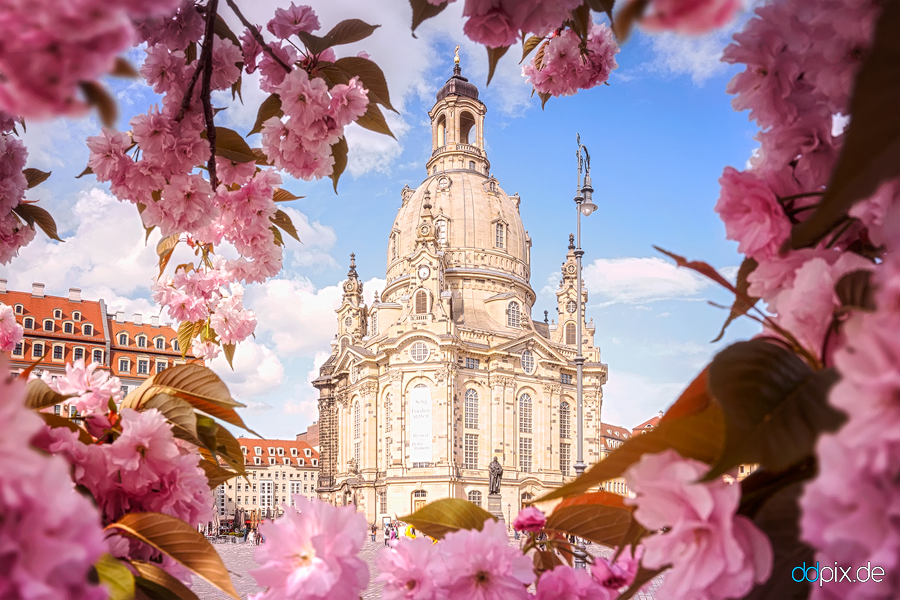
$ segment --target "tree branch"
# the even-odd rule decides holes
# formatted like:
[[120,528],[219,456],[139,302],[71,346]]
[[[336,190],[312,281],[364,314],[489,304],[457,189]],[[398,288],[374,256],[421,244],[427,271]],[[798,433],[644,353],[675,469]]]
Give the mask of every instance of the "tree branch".
[[250,31],[251,34],[264,51],[274,60],[284,68],[289,74],[293,68],[277,56],[261,35],[260,31],[245,18],[233,0],[226,0],[228,5],[246,28]]
[[209,181],[214,194],[218,184],[216,170],[216,132],[214,122],[214,113],[211,103],[211,87],[213,43],[215,35],[214,31],[217,14],[218,0],[209,0],[207,6],[206,25],[202,50],[199,60],[198,69],[203,68],[201,95],[206,123],[207,137],[210,147],[210,156],[208,163]]

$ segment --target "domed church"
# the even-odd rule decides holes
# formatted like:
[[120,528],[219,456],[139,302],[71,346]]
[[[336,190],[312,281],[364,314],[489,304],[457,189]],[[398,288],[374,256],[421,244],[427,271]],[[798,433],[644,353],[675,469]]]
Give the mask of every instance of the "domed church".
[[[562,270],[555,323],[531,319],[536,296],[530,283],[531,239],[521,220],[519,194],[508,195],[491,173],[484,142],[485,107],[476,86],[463,77],[457,59],[453,75],[439,91],[431,112],[433,151],[426,164],[426,179],[415,189],[402,189],[398,214],[386,236],[386,286],[367,307],[353,256],[337,316],[337,332],[330,355],[313,384],[319,391],[320,460],[319,497],[338,505],[355,504],[370,522],[380,523],[383,516],[403,516],[434,500],[450,497],[467,499],[502,517],[514,516],[523,503],[572,478],[577,441],[575,357],[576,319],[582,318],[584,369],[584,461],[589,465],[599,460],[602,389],[608,371],[593,340],[595,326],[576,313],[576,261],[571,237]],[[488,506],[490,463],[495,456],[503,469],[500,506]]]

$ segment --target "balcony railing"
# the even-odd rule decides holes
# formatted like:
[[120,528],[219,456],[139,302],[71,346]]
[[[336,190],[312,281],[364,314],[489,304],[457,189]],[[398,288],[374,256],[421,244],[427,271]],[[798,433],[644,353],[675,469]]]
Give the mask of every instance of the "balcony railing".
[[480,148],[470,144],[449,144],[436,148],[433,152],[432,156],[435,157],[443,153],[453,151],[459,151],[466,152],[480,156],[483,154]]

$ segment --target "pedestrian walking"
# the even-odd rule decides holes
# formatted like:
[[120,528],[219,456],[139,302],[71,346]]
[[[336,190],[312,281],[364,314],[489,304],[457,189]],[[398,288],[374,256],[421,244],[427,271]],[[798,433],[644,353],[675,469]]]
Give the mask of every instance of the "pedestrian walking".
[[397,532],[396,528],[392,527],[391,526],[390,533],[390,540],[394,542],[397,538]]
[[384,545],[388,547],[388,542],[390,538],[390,531],[391,529],[389,524],[385,524],[384,526],[383,533]]
[[245,527],[243,531],[243,542],[246,543],[248,538],[249,528],[247,527]]
[[373,522],[371,526],[370,532],[371,536],[371,541],[374,542],[376,541],[376,536],[377,528],[375,523]]

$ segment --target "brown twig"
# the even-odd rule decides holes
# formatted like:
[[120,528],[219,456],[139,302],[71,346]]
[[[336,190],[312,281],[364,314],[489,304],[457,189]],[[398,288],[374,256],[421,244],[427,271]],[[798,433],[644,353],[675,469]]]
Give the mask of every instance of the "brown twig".
[[251,34],[264,51],[274,60],[284,68],[289,74],[293,68],[277,56],[262,36],[259,30],[246,19],[233,0],[226,0],[228,5],[239,19],[244,26],[249,30]]
[[203,68],[203,75],[201,93],[207,132],[207,137],[210,147],[210,157],[208,163],[209,182],[214,193],[218,184],[216,170],[216,132],[214,122],[214,113],[211,102],[211,89],[212,59],[215,23],[217,15],[218,0],[209,0],[207,5],[206,26],[203,45],[197,69]]
[[[189,108],[194,89],[202,70],[202,65],[200,61],[197,61],[197,65],[189,83],[189,85],[182,100],[179,112],[176,118],[176,122],[180,122],[183,118]],[[202,7],[196,7],[197,12],[204,12]]]

